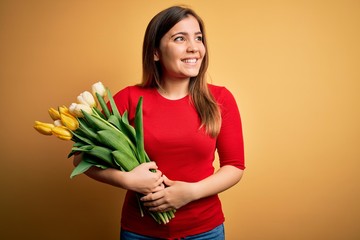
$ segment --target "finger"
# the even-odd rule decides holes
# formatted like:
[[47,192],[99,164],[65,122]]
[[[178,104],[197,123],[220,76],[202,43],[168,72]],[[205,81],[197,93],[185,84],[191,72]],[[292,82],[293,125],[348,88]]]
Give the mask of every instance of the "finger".
[[166,186],[170,186],[173,185],[174,181],[173,181],[169,179],[164,175],[163,174],[164,183]]
[[154,193],[150,192],[152,193],[149,193],[139,199],[142,201],[149,201],[151,199],[151,195]]
[[160,212],[165,212],[169,210],[170,209],[171,209],[168,205],[164,204],[162,205],[160,205],[155,207],[151,207],[148,209],[149,211]]
[[162,212],[174,211],[174,208],[168,207],[164,209],[163,208]]
[[145,163],[149,170],[150,169],[155,169],[156,170],[158,168],[155,162],[147,162],[149,163]]
[[150,193],[145,196],[141,197],[140,200],[146,202],[150,201],[154,201],[158,199],[159,199],[159,195],[156,191],[155,193]]
[[151,201],[153,200],[153,193],[151,193],[147,194],[147,195],[140,198],[140,200],[144,202]]
[[164,180],[163,179],[161,176],[160,178],[158,178],[155,182],[155,186],[157,186],[162,185]]
[[157,171],[158,172],[153,172],[154,176],[156,176],[156,179],[162,179],[162,174]]
[[164,200],[162,199],[158,199],[156,200],[143,202],[145,203],[143,205],[147,207],[154,207],[152,208],[156,207],[154,208],[161,206],[163,203],[164,205]]
[[153,189],[152,188],[152,193],[160,191],[164,189],[165,188],[164,184],[160,184],[160,185],[156,187]]

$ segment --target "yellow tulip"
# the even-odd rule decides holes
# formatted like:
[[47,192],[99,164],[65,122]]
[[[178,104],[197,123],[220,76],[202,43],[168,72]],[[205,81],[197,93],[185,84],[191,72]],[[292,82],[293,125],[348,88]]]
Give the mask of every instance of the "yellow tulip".
[[79,127],[79,123],[77,119],[74,116],[69,113],[65,112],[61,112],[60,117],[62,122],[64,126],[73,131],[77,129]]
[[71,140],[72,138],[72,134],[66,127],[62,126],[57,126],[53,128],[52,127],[52,131],[53,135],[54,135],[60,139],[65,140]]
[[41,121],[35,121],[35,123],[34,128],[40,133],[46,135],[52,135],[52,129],[55,127],[54,124],[39,122]]
[[48,111],[49,114],[51,118],[55,121],[55,120],[59,120],[60,119],[60,115],[59,111],[53,108],[50,108]]
[[62,113],[72,114],[68,111],[70,110],[65,106],[60,106],[59,109],[60,116]]

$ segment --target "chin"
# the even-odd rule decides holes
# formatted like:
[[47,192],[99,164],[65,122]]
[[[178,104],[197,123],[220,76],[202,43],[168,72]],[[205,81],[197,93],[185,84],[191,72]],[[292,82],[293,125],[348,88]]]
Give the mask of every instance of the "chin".
[[199,75],[199,70],[195,71],[192,71],[187,74],[188,77],[195,77]]

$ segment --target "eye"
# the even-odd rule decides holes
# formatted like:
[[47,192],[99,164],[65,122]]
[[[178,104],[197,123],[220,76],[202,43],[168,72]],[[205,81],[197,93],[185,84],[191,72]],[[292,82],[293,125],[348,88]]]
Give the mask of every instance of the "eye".
[[203,37],[201,36],[197,36],[196,39],[196,41],[202,42],[203,41]]
[[182,36],[177,36],[179,37],[174,38],[174,41],[180,42],[178,41],[183,41],[186,39]]

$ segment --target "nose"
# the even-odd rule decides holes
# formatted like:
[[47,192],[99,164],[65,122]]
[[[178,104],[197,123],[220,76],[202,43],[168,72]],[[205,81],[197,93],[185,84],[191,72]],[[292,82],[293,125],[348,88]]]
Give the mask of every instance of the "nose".
[[193,53],[198,52],[199,50],[199,49],[195,41],[189,41],[188,44],[187,51]]

